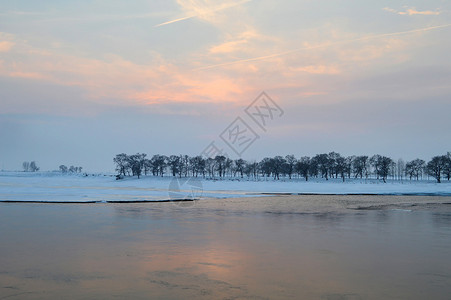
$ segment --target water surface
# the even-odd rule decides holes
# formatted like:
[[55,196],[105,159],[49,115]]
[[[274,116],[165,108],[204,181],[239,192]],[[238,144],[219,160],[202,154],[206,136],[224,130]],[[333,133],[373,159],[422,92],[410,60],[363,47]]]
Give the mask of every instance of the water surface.
[[125,299],[325,299],[448,299],[451,292],[451,207],[451,198],[436,197],[291,196],[238,199],[207,199],[196,202],[195,205],[166,203],[128,204],[0,204],[0,299]]

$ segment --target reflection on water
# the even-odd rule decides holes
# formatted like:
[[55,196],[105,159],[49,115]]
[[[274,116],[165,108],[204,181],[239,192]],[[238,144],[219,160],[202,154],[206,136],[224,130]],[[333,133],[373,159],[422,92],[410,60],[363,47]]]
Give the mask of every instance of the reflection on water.
[[[410,211],[400,207],[387,206],[383,209],[357,210],[332,206],[333,197],[315,196],[293,197],[211,200],[199,201],[194,207],[184,208],[168,203],[147,204],[75,205],[1,204],[0,209],[0,298],[17,299],[60,299],[68,296],[72,299],[109,299],[114,298],[153,299],[295,299],[303,298],[324,299],[447,299],[451,291],[451,206],[442,204],[415,205]],[[355,197],[340,197],[340,201],[351,207],[362,204]],[[413,200],[407,197],[402,199],[403,203]]]

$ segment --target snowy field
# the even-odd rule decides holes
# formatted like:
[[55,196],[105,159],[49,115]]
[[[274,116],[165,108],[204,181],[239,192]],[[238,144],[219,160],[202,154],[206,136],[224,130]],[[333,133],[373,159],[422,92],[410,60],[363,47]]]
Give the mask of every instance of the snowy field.
[[113,175],[105,175],[99,174],[86,176],[78,175],[64,175],[54,172],[25,173],[21,172],[0,172],[0,201],[31,201],[54,202],[96,202],[149,201],[163,201],[187,198],[230,198],[263,196],[270,194],[351,194],[400,195],[428,195],[451,196],[451,183],[446,181],[438,184],[433,181],[389,181],[385,183],[375,180],[349,180],[344,183],[339,179],[332,179],[328,181],[313,178],[306,183],[303,179],[283,180],[276,181],[272,180],[249,181],[245,179],[224,180],[198,179],[188,182],[183,178],[179,180],[169,176],[163,177],[144,176],[139,179],[128,177],[123,180],[116,180]]

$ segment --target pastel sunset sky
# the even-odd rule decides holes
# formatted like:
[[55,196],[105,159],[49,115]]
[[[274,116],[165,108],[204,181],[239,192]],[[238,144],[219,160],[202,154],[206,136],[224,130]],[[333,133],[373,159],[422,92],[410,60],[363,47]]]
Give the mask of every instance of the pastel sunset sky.
[[8,1],[0,0],[0,169],[20,169],[23,161],[35,160],[43,170],[55,170],[60,164],[79,165],[91,171],[114,171],[113,156],[118,153],[179,154],[198,155],[212,140],[227,151],[227,145],[221,143],[218,135],[238,116],[245,118],[244,109],[264,90],[284,111],[284,116],[270,124],[266,133],[254,127],[261,138],[242,155],[246,159],[260,159],[266,156],[293,154],[298,157],[333,151],[346,155],[375,153],[408,160],[418,157],[424,159],[451,151],[451,2],[443,0],[417,1],[331,0],[327,1],[213,0],[186,0]]

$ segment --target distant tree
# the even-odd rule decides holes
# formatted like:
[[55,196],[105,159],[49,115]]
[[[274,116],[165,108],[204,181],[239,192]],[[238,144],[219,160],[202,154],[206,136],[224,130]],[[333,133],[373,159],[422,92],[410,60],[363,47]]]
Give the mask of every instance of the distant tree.
[[348,170],[348,165],[345,158],[340,155],[339,155],[334,158],[335,161],[334,164],[335,173],[340,175],[340,178],[341,176],[343,182],[345,182],[345,175],[347,174]]
[[345,162],[345,171],[347,175],[348,178],[350,179],[352,175],[353,168],[352,168],[354,161],[357,158],[355,157],[357,156],[354,155],[346,157]]
[[234,175],[235,177],[238,172],[240,174],[241,178],[243,178],[244,170],[245,172],[246,161],[240,158],[241,159],[234,160]]
[[295,167],[296,171],[300,176],[304,177],[306,181],[308,181],[311,164],[310,163],[310,158],[306,156],[302,157],[297,161],[297,162]]
[[190,167],[190,163],[189,156],[187,155],[181,155],[180,158],[181,169],[183,173],[184,177],[187,177],[189,172]]
[[319,167],[317,159],[312,158],[312,159],[309,160],[309,173],[310,177],[318,177],[319,171]]
[[258,174],[259,164],[255,161],[251,162],[246,162],[245,168],[245,172],[248,177],[251,177],[251,175],[254,179],[258,177]]
[[272,171],[273,167],[272,166],[273,162],[271,158],[265,157],[267,158],[262,159],[259,164],[259,167],[258,167],[262,175],[267,177],[271,176]]
[[174,177],[179,173],[180,165],[180,157],[175,155],[172,155],[168,157],[167,163],[169,168],[171,172],[173,177]]
[[376,163],[377,167],[378,165],[377,173],[378,171],[377,176],[383,177],[382,178],[384,182],[385,183],[388,176],[393,165],[393,161],[391,158],[383,156],[378,156],[378,160]]
[[419,180],[419,176],[420,176],[425,166],[425,161],[420,159],[416,159],[412,161],[411,161],[406,164],[405,171],[408,176],[409,176],[410,180],[414,177],[417,179],[415,180]]
[[379,172],[381,159],[382,156],[377,154],[375,155],[373,155],[369,160],[370,165],[372,166],[374,170],[374,174],[375,174],[377,179],[379,179],[380,171]]
[[327,168],[331,177],[339,178],[338,177],[338,176],[341,172],[341,171],[338,166],[338,162],[344,163],[344,162],[341,155],[339,153],[335,152],[330,152],[328,155],[327,164]]
[[120,176],[121,174],[124,176],[126,175],[126,171],[128,166],[128,156],[124,153],[120,153],[122,154],[117,154],[115,158],[113,158],[113,160],[116,165],[116,170],[119,174]]
[[364,175],[367,179],[368,173],[368,156],[356,156],[353,162],[353,169],[355,177],[356,178],[358,177],[363,178]]
[[219,156],[216,156],[214,160],[215,160],[216,164],[216,169],[218,172],[220,178],[222,178],[223,174],[224,174],[225,168],[226,157],[221,155],[217,155]]
[[280,174],[281,173],[283,169],[285,164],[286,164],[286,160],[281,156],[275,156],[274,158],[270,159],[271,163],[272,171],[274,178],[275,179],[279,180]]
[[159,154],[155,155],[151,158],[151,162],[152,174],[155,176],[164,176],[165,170],[167,165],[168,157],[167,157],[164,155],[157,155]]
[[201,156],[197,156],[190,159],[191,162],[193,174],[193,176],[198,177],[199,174],[202,174],[203,177],[205,177],[205,172],[206,164],[205,159]]
[[142,173],[143,168],[146,156],[146,154],[142,153],[143,154],[139,153],[132,155],[128,156],[128,163],[131,168],[133,177],[134,176],[137,176],[138,178],[139,179]]
[[441,183],[441,177],[444,167],[446,163],[447,156],[442,155],[444,156],[436,156],[431,159],[432,160],[427,163],[427,171],[430,176],[434,177],[437,181],[437,183]]
[[443,173],[445,177],[446,177],[449,182],[451,178],[451,152],[447,152],[447,153],[444,158],[444,162]]
[[30,169],[30,163],[26,161],[24,161],[22,167],[23,165],[24,172],[28,172]]
[[152,165],[150,160],[149,159],[145,159],[143,163],[143,167],[144,175],[147,176],[147,175],[152,169]]
[[35,172],[39,171],[39,167],[37,165],[35,161],[31,161],[29,167],[29,171],[34,172]]
[[210,157],[205,160],[205,168],[210,178],[214,178],[215,176],[216,162],[217,161],[213,158]]
[[297,160],[294,155],[288,155],[285,157],[286,165],[286,172],[288,175],[290,180],[292,178],[292,174],[294,173]]
[[67,166],[63,165],[61,165],[60,164],[59,169],[62,173],[67,173],[68,171],[68,170]]
[[232,176],[233,166],[233,160],[231,160],[231,159],[227,157],[224,163],[224,168],[222,177],[224,177],[226,173],[229,173],[231,177]]
[[329,161],[329,155],[327,154],[316,154],[312,159],[312,164],[316,166],[318,170],[321,174],[321,176],[327,180],[329,179],[330,170],[331,164]]
[[398,178],[399,180],[403,180],[403,175],[406,171],[406,164],[402,158],[399,158],[396,165]]

